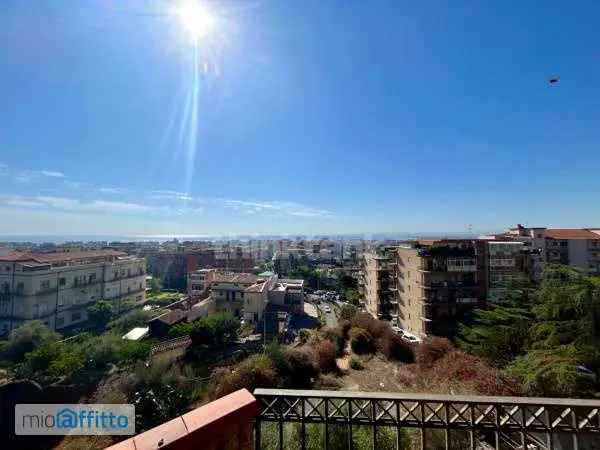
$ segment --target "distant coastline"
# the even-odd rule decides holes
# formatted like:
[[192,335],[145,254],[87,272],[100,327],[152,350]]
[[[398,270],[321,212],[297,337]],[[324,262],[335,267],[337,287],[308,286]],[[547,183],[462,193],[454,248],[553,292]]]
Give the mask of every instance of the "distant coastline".
[[386,233],[342,234],[321,234],[309,235],[299,234],[277,235],[241,235],[220,236],[198,235],[152,235],[138,236],[116,235],[5,235],[0,234],[0,243],[23,243],[27,242],[37,244],[49,243],[60,244],[71,242],[144,242],[152,241],[163,242],[175,239],[182,241],[191,240],[221,241],[230,240],[238,240],[242,241],[253,240],[269,240],[302,238],[307,239],[317,239],[321,238],[355,240],[363,239],[368,240],[402,240],[420,238],[473,238],[490,232],[484,232],[408,232]]

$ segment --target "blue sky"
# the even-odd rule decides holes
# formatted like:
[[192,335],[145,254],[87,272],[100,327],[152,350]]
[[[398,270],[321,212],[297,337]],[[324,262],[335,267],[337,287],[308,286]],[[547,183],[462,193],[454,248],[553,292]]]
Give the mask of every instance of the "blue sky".
[[[600,35],[598,2],[519,2],[427,1],[209,1],[204,4],[215,20],[211,33],[200,41],[196,56],[192,39],[172,12],[178,1],[56,0],[2,0],[0,28],[0,234],[232,234],[433,231],[497,230],[519,223],[562,227],[600,226]],[[547,78],[560,74],[559,85],[548,86]]]

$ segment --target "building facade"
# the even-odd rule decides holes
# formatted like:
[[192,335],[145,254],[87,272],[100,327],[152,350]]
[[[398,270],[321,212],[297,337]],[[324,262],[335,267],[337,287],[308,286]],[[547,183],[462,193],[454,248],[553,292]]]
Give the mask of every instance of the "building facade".
[[83,251],[40,253],[6,252],[0,255],[0,333],[5,334],[28,321],[39,320],[52,329],[59,330],[85,322],[88,318],[87,309],[99,300],[106,300],[112,305],[115,312],[123,311],[144,302],[146,286],[146,264],[143,258],[128,256],[122,252],[111,250],[99,250],[95,251]]

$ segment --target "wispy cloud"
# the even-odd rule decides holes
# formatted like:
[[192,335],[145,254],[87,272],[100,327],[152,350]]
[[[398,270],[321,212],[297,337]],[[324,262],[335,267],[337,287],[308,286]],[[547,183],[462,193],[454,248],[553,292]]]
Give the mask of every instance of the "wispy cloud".
[[61,179],[65,178],[65,174],[61,172],[50,170],[24,170],[19,173],[14,177],[15,181],[22,183],[27,183],[32,181],[36,179],[44,178],[45,177],[50,178]]
[[65,178],[65,174],[62,173],[62,172],[46,170],[41,170],[36,172],[43,176],[55,178]]
[[35,196],[31,197],[21,196],[2,196],[0,199],[0,206],[4,206],[26,208],[36,208],[52,209],[73,212],[104,213],[121,213],[134,214],[156,212],[163,211],[162,207],[128,202],[98,200],[86,201],[66,197],[44,196]]
[[199,201],[200,199],[192,197],[182,192],[171,190],[152,190],[150,196],[151,198],[160,200],[163,199],[177,200],[186,201],[192,201],[194,200]]
[[252,201],[230,200],[223,200],[223,204],[225,207],[244,211],[249,213],[270,212],[277,212],[293,216],[306,217],[333,217],[334,213],[330,211],[311,207],[298,203],[293,202],[271,201]]
[[121,188],[111,187],[101,187],[97,189],[98,192],[106,194],[121,194],[125,193],[125,189]]

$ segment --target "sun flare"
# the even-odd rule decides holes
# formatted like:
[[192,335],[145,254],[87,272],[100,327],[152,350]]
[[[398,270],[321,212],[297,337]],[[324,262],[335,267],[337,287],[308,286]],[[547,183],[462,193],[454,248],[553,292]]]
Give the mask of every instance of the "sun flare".
[[194,38],[201,38],[209,34],[212,30],[214,26],[214,18],[198,1],[190,0],[182,4],[176,11],[182,25]]

